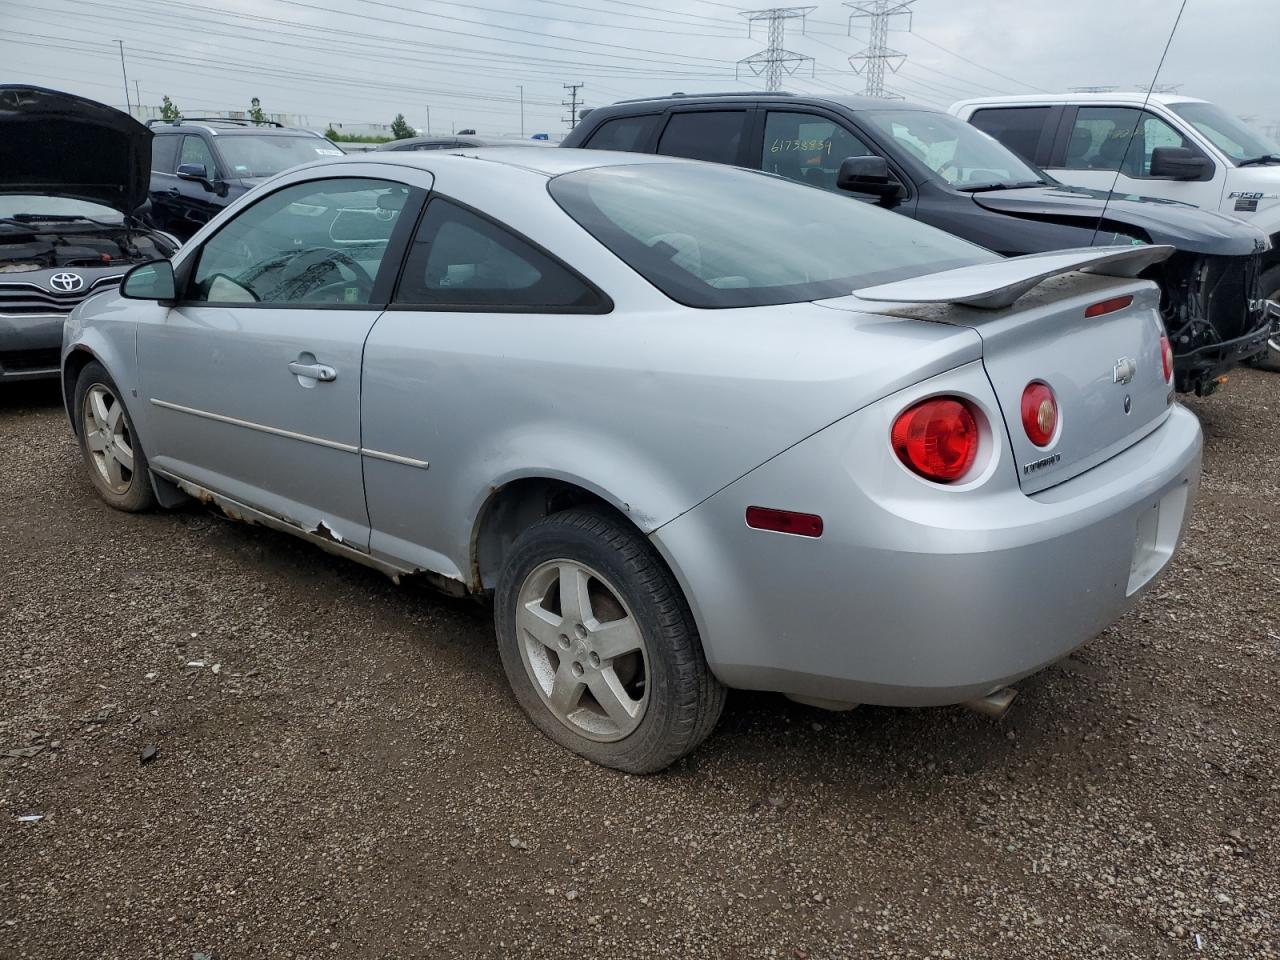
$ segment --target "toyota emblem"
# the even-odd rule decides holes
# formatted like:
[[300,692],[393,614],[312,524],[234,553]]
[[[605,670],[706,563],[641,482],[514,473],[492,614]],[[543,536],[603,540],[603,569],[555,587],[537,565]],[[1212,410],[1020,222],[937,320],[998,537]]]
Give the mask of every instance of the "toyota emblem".
[[69,272],[60,272],[52,276],[49,281],[51,288],[57,292],[68,293],[81,290],[84,286],[84,280],[80,275]]

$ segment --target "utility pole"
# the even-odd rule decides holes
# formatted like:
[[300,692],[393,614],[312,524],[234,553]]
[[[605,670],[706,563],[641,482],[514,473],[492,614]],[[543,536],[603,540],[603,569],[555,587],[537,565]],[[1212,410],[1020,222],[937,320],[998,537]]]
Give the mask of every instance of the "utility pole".
[[768,44],[766,49],[738,61],[735,73],[736,80],[744,68],[757,77],[763,76],[766,91],[780,91],[783,76],[793,76],[807,62],[814,72],[814,59],[785,49],[783,45],[786,20],[800,19],[800,28],[803,35],[806,15],[817,9],[816,5],[743,11],[741,15],[748,20],[748,37],[752,36],[754,24],[762,21],[767,24]]
[[426,114],[426,133],[429,137],[430,133],[430,109],[429,104],[425,106]]
[[140,93],[139,82],[136,78],[133,82],[135,89],[135,107],[136,105],[141,113],[141,100]]
[[125,59],[122,40],[116,40],[119,48],[122,70],[122,75],[124,82],[124,88],[126,99],[126,112],[132,113],[132,105],[130,102],[127,73],[125,66]]
[[518,85],[520,97],[520,135],[523,139],[525,132],[524,109],[523,88],[523,84]]
[[572,84],[563,84],[564,89],[569,91],[569,100],[562,101],[562,106],[568,107],[570,111],[569,117],[562,119],[569,124],[571,130],[575,127],[578,120],[578,108],[580,103],[578,92],[583,88],[584,84],[580,82]]
[[858,0],[843,4],[853,11],[849,16],[848,31],[852,37],[853,20],[865,18],[870,20],[870,34],[867,47],[849,57],[849,63],[856,74],[866,74],[865,96],[889,99],[904,99],[902,96],[887,89],[884,82],[886,68],[895,73],[907,59],[906,54],[889,47],[888,38],[891,19],[904,14],[907,19],[905,30],[911,30],[911,6],[916,0]]

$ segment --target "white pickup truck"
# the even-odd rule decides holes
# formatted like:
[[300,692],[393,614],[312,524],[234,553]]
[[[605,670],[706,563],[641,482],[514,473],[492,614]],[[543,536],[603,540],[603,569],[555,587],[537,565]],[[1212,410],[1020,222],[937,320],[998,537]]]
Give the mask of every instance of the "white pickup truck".
[[[1274,248],[1266,254],[1260,287],[1267,300],[1280,301],[1280,146],[1211,102],[1177,95],[1118,92],[1113,93],[1013,96],[965,100],[954,104],[949,112],[981,129],[1029,161],[1068,184],[1132,194],[1183,202],[1246,220],[1269,235]],[[1280,351],[1278,341],[1272,351],[1273,362]]]

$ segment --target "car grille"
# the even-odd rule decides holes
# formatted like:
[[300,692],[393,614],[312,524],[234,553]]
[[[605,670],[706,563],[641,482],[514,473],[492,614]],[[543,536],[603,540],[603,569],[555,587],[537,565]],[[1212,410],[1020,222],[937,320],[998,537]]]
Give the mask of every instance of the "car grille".
[[66,314],[92,294],[119,284],[121,276],[100,277],[83,290],[68,294],[55,294],[32,283],[18,282],[0,282],[0,314],[15,315],[40,314]]

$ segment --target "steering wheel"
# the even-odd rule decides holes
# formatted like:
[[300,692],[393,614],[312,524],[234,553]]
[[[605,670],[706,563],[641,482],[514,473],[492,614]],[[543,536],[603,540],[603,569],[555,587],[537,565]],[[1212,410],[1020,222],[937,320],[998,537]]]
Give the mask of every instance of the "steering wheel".
[[[283,300],[328,302],[317,295],[332,293],[353,283],[361,290],[362,299],[367,301],[373,292],[373,279],[361,264],[344,252],[326,247],[312,247],[288,252],[257,265],[240,276],[237,282],[246,287],[268,272],[279,269],[280,273],[274,286],[260,295],[261,302]],[[336,270],[339,263],[354,273],[354,281],[349,281]]]

